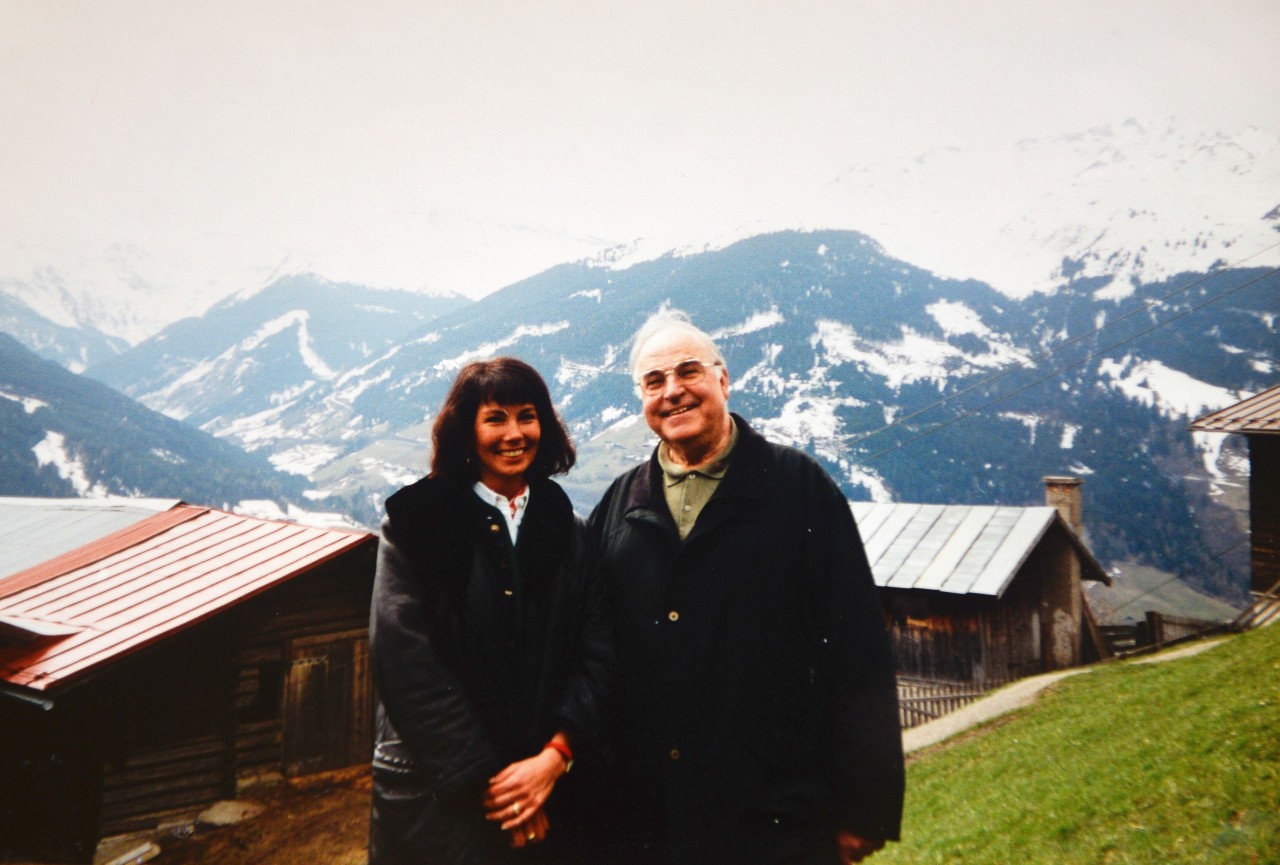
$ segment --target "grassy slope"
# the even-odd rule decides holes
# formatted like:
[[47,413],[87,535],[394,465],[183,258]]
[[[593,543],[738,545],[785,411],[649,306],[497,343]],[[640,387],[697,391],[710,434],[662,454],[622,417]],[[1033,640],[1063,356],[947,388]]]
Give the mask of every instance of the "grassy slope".
[[1280,626],[1239,636],[1201,655],[1161,664],[1112,664],[1064,681],[1032,707],[960,743],[925,753],[909,767],[904,842],[875,857],[876,863],[963,863],[967,865],[1007,865],[1011,863],[1280,863]]
[[[1062,681],[1030,708],[917,756],[909,767],[904,841],[871,858],[870,863],[958,863],[962,865],[1012,865],[1094,863],[1280,863],[1280,625],[1230,639],[1203,654],[1159,664],[1110,664]],[[250,796],[268,806],[265,815],[185,842],[165,842],[155,865],[356,865],[365,862],[369,797],[368,767],[297,780],[275,791]]]

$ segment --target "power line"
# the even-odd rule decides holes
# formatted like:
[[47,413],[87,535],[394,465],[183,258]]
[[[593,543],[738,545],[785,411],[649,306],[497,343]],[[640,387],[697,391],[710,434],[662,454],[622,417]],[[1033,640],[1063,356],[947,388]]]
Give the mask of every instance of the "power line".
[[[1174,574],[1167,579],[1119,605],[1099,614],[1103,616],[1112,616],[1129,606],[1155,593],[1164,587],[1181,579],[1179,575]],[[1219,561],[1226,556],[1249,543],[1249,539],[1245,538],[1228,548],[1223,550],[1208,558],[1201,560],[1200,565],[1209,565]]]

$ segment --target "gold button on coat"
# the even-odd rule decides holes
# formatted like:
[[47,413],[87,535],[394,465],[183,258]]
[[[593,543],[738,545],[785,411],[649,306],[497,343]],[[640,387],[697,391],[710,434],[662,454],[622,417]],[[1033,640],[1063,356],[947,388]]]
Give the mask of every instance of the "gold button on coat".
[[677,622],[680,617],[678,611],[671,611],[668,615],[669,620],[673,622]]

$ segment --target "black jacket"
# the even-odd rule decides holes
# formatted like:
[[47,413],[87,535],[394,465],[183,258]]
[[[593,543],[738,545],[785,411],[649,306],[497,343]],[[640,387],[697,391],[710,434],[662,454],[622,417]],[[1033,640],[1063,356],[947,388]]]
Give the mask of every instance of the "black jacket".
[[643,814],[640,822],[617,832],[633,846],[657,825],[657,842],[677,863],[834,861],[834,839],[840,827],[870,838],[898,838],[904,783],[894,666],[883,614],[860,538],[845,497],[817,463],[797,450],[769,443],[735,415],[740,434],[726,474],[683,545],[668,511],[656,456],[616,480],[589,519],[611,596],[619,670],[619,714],[616,743],[621,774],[616,788],[635,795],[612,812]]
[[[529,501],[514,548],[501,513],[478,498],[470,486],[423,479],[388,498],[376,572],[370,633],[372,673],[380,700],[374,761],[374,807],[370,857],[374,865],[405,862],[421,863],[502,862],[513,856],[494,824],[484,822],[481,801],[489,779],[505,765],[538,753],[557,729],[568,729],[579,753],[588,749],[596,732],[613,654],[602,584],[593,578],[585,534],[561,488],[549,480],[531,484]],[[565,776],[548,806],[549,814],[569,778]]]

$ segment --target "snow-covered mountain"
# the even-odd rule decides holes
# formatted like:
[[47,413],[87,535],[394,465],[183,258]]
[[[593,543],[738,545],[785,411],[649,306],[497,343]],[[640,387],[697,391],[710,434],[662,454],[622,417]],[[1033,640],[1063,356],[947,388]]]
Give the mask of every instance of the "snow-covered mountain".
[[[341,378],[395,347],[405,335],[422,329],[440,316],[470,303],[460,296],[434,296],[336,283],[308,274],[282,278],[260,291],[223,300],[202,317],[180,321],[127,352],[92,367],[88,374],[115,387],[152,409],[219,435],[230,435],[256,450],[252,437],[265,419],[313,389]],[[273,455],[279,469],[305,474],[313,463],[335,455],[331,447],[309,446],[289,455]]]
[[890,253],[944,276],[979,279],[1012,296],[1054,291],[1069,277],[1099,277],[1113,281],[1115,293],[1128,293],[1134,283],[1153,283],[1183,272],[1202,272],[1221,266],[1250,267],[1280,264],[1280,135],[1252,127],[1231,133],[1188,131],[1171,120],[1153,124],[1133,121],[993,149],[949,148],[884,163],[853,166],[833,182],[827,203],[831,225],[850,225],[876,237]]
[[[221,362],[190,362],[177,377],[148,379],[147,393],[219,394],[220,408],[204,427],[310,477],[311,498],[373,524],[385,494],[425,471],[431,415],[457,370],[470,359],[508,352],[529,360],[545,374],[580,447],[580,462],[565,483],[581,509],[590,508],[612,476],[646,455],[654,440],[643,422],[625,364],[628,338],[645,317],[664,305],[684,308],[722,343],[733,379],[732,405],[773,438],[804,448],[824,462],[852,499],[1030,504],[1041,500],[1041,476],[1071,472],[1085,477],[1090,540],[1104,561],[1133,560],[1196,574],[1199,585],[1225,596],[1238,589],[1245,566],[1235,491],[1245,469],[1239,442],[1189,434],[1187,420],[1276,382],[1280,275],[1261,268],[1184,275],[1118,292],[1112,279],[1075,274],[1058,292],[1013,299],[982,282],[944,279],[886,254],[871,238],[853,232],[787,232],[751,238],[719,251],[667,257],[622,268],[566,264],[456,310],[403,335],[381,353],[341,365],[326,361],[330,376],[312,375],[310,386],[233,393]],[[224,338],[244,347],[237,368],[269,367],[268,340],[251,330]],[[301,322],[291,318],[290,345],[301,332]]]
[[0,292],[0,333],[6,333],[40,356],[57,362],[74,372],[82,372],[89,366],[113,356],[129,347],[123,339],[110,337],[91,327],[69,326],[60,325],[43,316],[16,298]]
[[[473,358],[508,352],[530,360],[546,375],[580,446],[580,461],[566,484],[580,509],[587,510],[615,473],[643,458],[654,440],[642,421],[624,364],[628,338],[646,315],[667,304],[683,308],[722,340],[734,379],[733,406],[774,438],[805,448],[824,462],[853,499],[1014,504],[1039,502],[1041,475],[1067,473],[1085,476],[1089,539],[1104,562],[1134,561],[1193,576],[1198,585],[1227,598],[1244,582],[1243,442],[1188,433],[1187,421],[1276,382],[1280,293],[1280,137],[1254,129],[1228,134],[1190,134],[1171,124],[1129,123],[987,151],[947,149],[875,165],[855,165],[819,190],[797,190],[804,207],[779,207],[774,222],[676,249],[643,242],[549,270],[471,303],[413,305],[420,294],[377,303],[360,289],[300,276],[271,281],[262,292],[228,299],[201,317],[171,325],[144,343],[90,370],[148,405],[242,446],[309,480],[309,497],[373,525],[386,493],[426,470],[430,417],[460,365]],[[855,225],[865,232],[822,230],[754,232],[795,225]]]
[[224,508],[258,507],[258,501],[278,502],[280,507],[305,502],[298,479],[275,471],[261,455],[250,455],[227,442],[149,410],[108,387],[35,355],[6,334],[0,334],[0,495],[79,497],[135,496],[183,499],[192,503]]
[[[748,237],[781,230],[853,229],[876,238],[891,255],[953,279],[980,279],[1010,297],[1055,289],[1072,276],[1100,276],[1116,281],[1113,291],[1125,292],[1132,281],[1152,283],[1181,272],[1203,272],[1217,266],[1251,267],[1280,265],[1280,133],[1256,128],[1220,131],[1195,130],[1170,120],[1116,122],[1071,134],[1011,143],[1001,147],[948,147],[853,165],[818,186],[794,189],[788,198],[772,201],[766,217],[745,216],[739,224],[723,228],[655,226],[625,247],[603,248],[595,261],[620,269],[682,249],[683,255],[720,249]],[[244,237],[230,237],[225,250],[205,238],[166,256],[140,241],[120,242],[102,250],[17,248],[0,237],[0,293],[15,297],[51,321],[67,327],[88,326],[135,344],[182,318],[200,315],[246,286],[261,287],[314,268],[284,250],[246,249]],[[512,232],[509,226],[470,226],[467,234],[441,224],[439,237],[463,237],[432,252],[440,272],[422,274],[421,285],[451,285],[464,273],[494,272],[485,250],[506,249],[514,260],[542,260],[529,248],[591,248],[581,237],[568,245],[551,230]]]

